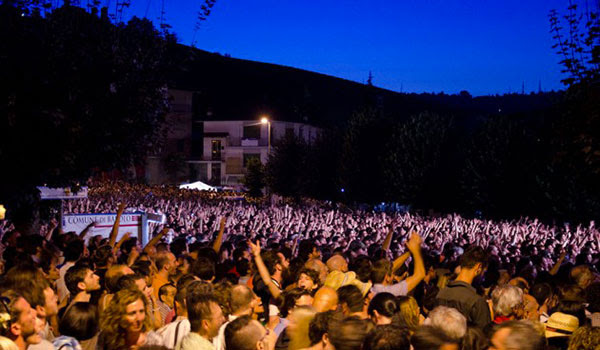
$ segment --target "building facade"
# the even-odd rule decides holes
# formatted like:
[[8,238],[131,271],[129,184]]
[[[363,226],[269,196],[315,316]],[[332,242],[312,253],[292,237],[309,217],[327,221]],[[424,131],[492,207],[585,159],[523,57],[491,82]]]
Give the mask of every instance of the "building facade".
[[[146,180],[150,183],[176,183],[200,181],[213,185],[239,187],[245,174],[248,161],[253,158],[257,158],[266,165],[269,152],[279,139],[291,133],[310,143],[319,135],[320,129],[311,125],[294,122],[278,121],[277,116],[231,116],[230,120],[209,120],[212,116],[210,110],[199,112],[194,105],[194,97],[192,92],[171,89],[171,111],[166,119],[166,139],[162,148],[149,157],[146,164]],[[262,117],[268,118],[261,122]]]

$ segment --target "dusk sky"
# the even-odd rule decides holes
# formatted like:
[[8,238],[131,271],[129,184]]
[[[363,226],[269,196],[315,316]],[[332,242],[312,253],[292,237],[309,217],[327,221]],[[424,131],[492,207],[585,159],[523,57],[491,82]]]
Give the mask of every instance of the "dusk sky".
[[[509,0],[499,1],[477,0],[439,0],[301,1],[275,0],[218,0],[210,16],[196,33],[194,27],[201,0],[165,0],[166,23],[172,26],[181,43],[190,44],[195,37],[197,47],[212,52],[226,53],[234,57],[300,68],[364,83],[371,70],[374,85],[395,91],[412,92],[438,92],[455,93],[466,89],[474,95],[482,95],[520,91],[524,81],[526,92],[537,91],[540,80],[543,90],[562,89],[559,58],[551,47],[553,43],[549,28],[548,12],[553,8],[565,13],[568,0]],[[160,17],[161,0],[134,1],[127,13],[152,18]],[[580,0],[581,7],[585,7],[585,0]]]

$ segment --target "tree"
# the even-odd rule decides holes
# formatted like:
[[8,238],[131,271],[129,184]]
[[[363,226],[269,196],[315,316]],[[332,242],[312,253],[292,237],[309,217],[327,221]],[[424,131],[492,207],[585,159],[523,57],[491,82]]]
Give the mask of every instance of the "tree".
[[291,132],[275,142],[268,160],[266,167],[266,181],[270,190],[283,196],[294,197],[299,197],[305,194],[305,187],[303,175],[306,168],[307,143],[301,138]]
[[0,8],[0,102],[0,162],[4,167],[0,184],[0,200],[9,204],[10,209],[17,208],[24,194],[33,195],[36,185],[73,186],[83,182],[97,170],[125,169],[143,160],[150,150],[158,146],[162,136],[159,131],[169,106],[166,86],[169,63],[168,48],[175,44],[172,37],[160,35],[149,20],[134,18],[127,23],[112,24],[108,18],[97,16],[77,7],[64,6],[49,13],[44,18],[35,12],[24,16],[18,7],[4,3]]
[[243,183],[246,187],[250,196],[256,198],[262,196],[262,190],[265,186],[264,171],[264,167],[259,158],[257,156],[256,158],[252,157],[248,161],[246,168],[246,174],[243,179]]
[[399,123],[395,128],[384,158],[385,166],[383,167],[388,191],[388,199],[412,205],[418,208],[432,209],[440,206],[440,201],[448,189],[440,184],[446,184],[445,178],[450,176],[452,167],[445,168],[444,159],[448,156],[451,146],[450,142],[453,122],[452,118],[425,112]]

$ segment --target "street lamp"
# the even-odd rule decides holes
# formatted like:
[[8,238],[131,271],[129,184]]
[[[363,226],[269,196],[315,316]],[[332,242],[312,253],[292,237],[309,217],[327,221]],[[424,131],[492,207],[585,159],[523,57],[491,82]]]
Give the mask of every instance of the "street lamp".
[[261,124],[266,124],[268,128],[268,155],[270,155],[271,147],[271,123],[269,119],[265,116],[262,116],[260,120]]

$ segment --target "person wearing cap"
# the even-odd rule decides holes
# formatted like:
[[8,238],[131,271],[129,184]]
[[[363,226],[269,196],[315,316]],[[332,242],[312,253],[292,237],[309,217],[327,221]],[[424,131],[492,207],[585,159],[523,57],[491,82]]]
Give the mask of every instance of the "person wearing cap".
[[392,284],[393,280],[393,272],[392,263],[384,259],[378,261],[374,264],[371,276],[372,283],[371,292],[375,295],[382,292],[392,293],[395,296],[402,296],[406,295],[417,286],[418,286],[425,276],[425,269],[420,246],[422,241],[418,233],[414,232],[409,239],[406,245],[413,257],[414,261],[414,273],[410,276],[398,283]]

